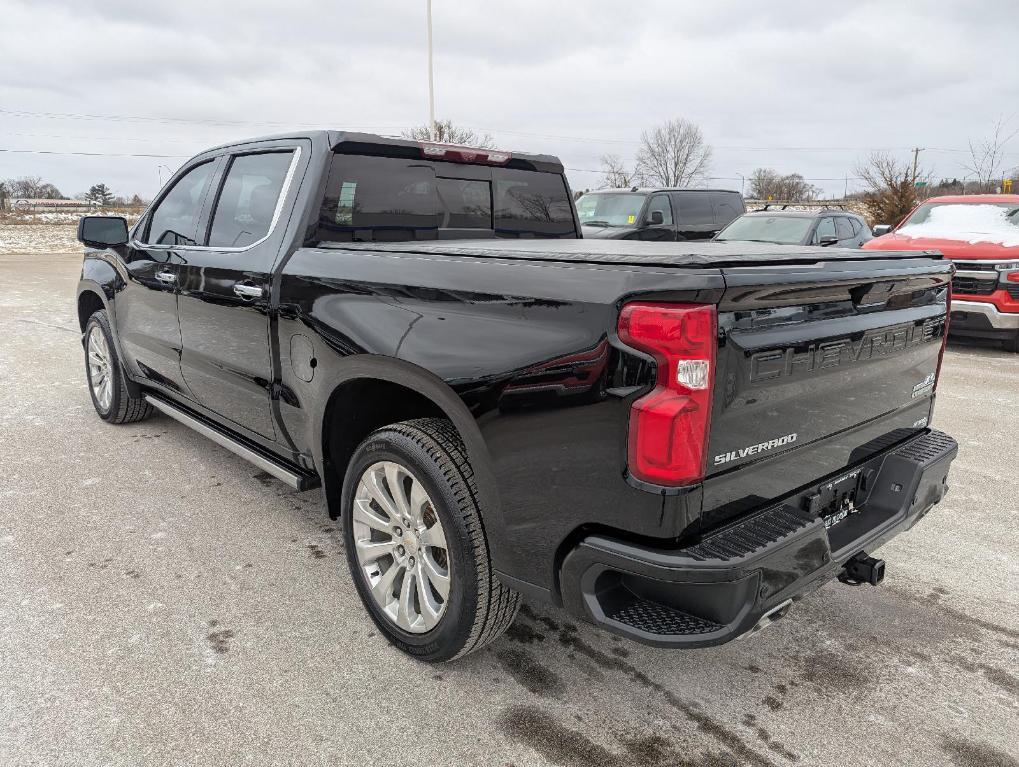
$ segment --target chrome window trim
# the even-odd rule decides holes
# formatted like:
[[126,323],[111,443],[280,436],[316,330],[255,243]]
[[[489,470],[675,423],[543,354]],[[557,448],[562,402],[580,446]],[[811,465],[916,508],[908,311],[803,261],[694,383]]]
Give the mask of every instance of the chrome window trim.
[[[258,246],[270,238],[274,232],[281,216],[283,208],[295,175],[302,151],[300,145],[288,149],[293,152],[293,157],[284,180],[270,224],[268,231],[262,238],[245,246],[238,247],[218,246],[147,244],[132,240],[132,247],[149,250],[167,250],[201,252],[243,252]],[[230,156],[231,162],[221,183],[225,184],[234,157],[256,154],[281,153],[289,148],[267,148],[266,151],[252,151]],[[215,207],[209,220],[210,230],[215,216]],[[218,209],[218,200],[217,196],[216,205]]]

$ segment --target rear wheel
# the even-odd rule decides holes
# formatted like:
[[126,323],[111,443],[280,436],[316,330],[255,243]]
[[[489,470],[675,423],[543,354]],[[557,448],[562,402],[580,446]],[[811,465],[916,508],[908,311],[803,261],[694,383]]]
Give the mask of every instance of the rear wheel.
[[106,310],[99,310],[92,314],[85,327],[84,336],[85,366],[90,395],[97,414],[105,421],[117,424],[136,422],[150,416],[152,408],[143,398],[131,396],[120,361],[115,348]]
[[1003,341],[1003,346],[1005,350],[1014,353],[1019,353],[1019,331],[1010,339]]
[[492,570],[473,471],[457,432],[447,420],[430,418],[397,423],[375,431],[356,449],[344,482],[342,514],[347,560],[360,597],[376,626],[390,642],[408,654],[426,661],[446,661],[465,655],[493,641],[511,624],[520,604],[519,594],[499,583]]

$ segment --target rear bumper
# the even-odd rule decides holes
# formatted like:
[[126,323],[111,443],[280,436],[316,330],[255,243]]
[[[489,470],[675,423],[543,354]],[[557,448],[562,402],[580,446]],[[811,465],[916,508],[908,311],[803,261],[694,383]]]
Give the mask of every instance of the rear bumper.
[[[658,549],[597,535],[586,537],[565,557],[560,575],[564,605],[573,615],[645,644],[674,648],[719,645],[746,633],[795,600],[837,576],[847,561],[861,551],[872,550],[921,519],[947,492],[947,473],[959,447],[952,438],[933,430],[872,459],[854,469],[820,483],[708,535],[695,544],[682,549]],[[850,486],[855,510],[827,529],[817,505],[817,499]]]

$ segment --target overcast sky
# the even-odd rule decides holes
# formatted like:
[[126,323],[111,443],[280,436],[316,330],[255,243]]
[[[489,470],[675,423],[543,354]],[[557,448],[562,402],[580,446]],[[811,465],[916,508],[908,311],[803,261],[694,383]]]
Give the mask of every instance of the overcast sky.
[[[676,116],[698,123],[714,150],[713,185],[737,188],[756,166],[801,173],[833,195],[854,187],[853,167],[873,149],[884,149],[906,158],[912,146],[926,147],[920,161],[938,176],[964,176],[968,140],[985,137],[1002,115],[1019,129],[1019,4],[1015,0],[942,2],[664,2],[505,0],[499,2],[434,0],[436,115],[492,134],[502,148],[554,153],[564,160],[574,189],[599,186],[599,158],[608,152],[632,160],[643,128]],[[299,127],[349,128],[390,134],[427,121],[425,0],[244,1],[0,0],[0,149],[166,155],[170,158],[0,152],[0,178],[39,174],[71,195],[103,180],[119,194],[152,196],[163,178],[187,157],[215,143]],[[1006,164],[1019,166],[1019,137],[1009,144]]]

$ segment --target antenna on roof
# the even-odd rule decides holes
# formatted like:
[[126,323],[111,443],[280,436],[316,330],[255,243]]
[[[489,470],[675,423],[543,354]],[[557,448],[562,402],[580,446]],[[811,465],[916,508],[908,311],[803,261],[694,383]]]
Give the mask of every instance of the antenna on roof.
[[633,186],[631,189],[632,192],[634,192],[638,191],[638,187],[637,186]]

